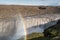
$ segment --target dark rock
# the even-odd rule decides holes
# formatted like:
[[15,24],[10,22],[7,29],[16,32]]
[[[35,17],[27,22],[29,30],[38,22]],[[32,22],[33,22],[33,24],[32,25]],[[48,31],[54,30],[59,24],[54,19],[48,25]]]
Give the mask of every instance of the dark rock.
[[56,36],[60,34],[60,19],[59,19],[56,25],[51,26],[44,30],[44,32],[43,32],[45,37],[52,37]]

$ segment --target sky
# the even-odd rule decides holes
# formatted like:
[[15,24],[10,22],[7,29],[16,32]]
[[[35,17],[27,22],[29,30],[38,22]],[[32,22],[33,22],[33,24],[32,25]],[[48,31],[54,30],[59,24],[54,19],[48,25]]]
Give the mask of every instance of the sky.
[[10,4],[15,5],[33,5],[38,6],[42,5],[47,6],[47,5],[56,6],[60,6],[60,0],[0,0],[0,5],[4,4],[5,5],[12,5]]

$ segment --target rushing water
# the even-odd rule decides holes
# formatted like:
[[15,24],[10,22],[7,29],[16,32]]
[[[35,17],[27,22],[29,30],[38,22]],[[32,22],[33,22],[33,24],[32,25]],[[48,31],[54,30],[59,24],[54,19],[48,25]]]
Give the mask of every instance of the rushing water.
[[[44,14],[46,15],[40,15],[40,17],[32,17],[27,19],[23,19],[25,20],[25,24],[24,23],[21,17],[13,18],[1,18],[0,21],[0,40],[16,40],[22,37],[22,36],[26,37],[24,36],[26,31],[24,31],[24,27],[26,27],[23,25],[26,25],[27,29],[27,32],[28,34],[34,32],[43,32],[45,28],[46,26],[46,28],[52,25],[55,25],[57,21],[54,21],[55,20],[56,20],[60,19],[60,14],[56,15],[58,14],[50,14],[52,15],[48,14]],[[53,21],[50,20],[50,18],[53,19]],[[50,16],[45,16],[48,15]],[[25,38],[23,39],[25,40]],[[41,25],[41,26],[40,27],[40,25]]]
[[20,18],[19,20],[17,17],[17,19],[11,18],[6,19],[8,18],[3,19],[5,18],[1,18],[0,21],[0,40],[16,40],[25,35],[23,24]]
[[42,32],[47,28],[51,26],[56,24],[58,22],[56,21],[60,19],[60,14],[39,14],[41,15],[37,15],[28,17],[25,19],[27,24],[27,33],[29,34],[35,32]]

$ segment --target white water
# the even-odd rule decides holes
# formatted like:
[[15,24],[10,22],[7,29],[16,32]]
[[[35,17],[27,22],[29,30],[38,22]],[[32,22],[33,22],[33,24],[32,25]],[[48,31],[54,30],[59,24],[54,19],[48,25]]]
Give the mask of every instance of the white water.
[[14,19],[15,18],[11,19],[13,18],[8,19],[10,18],[6,19],[2,18],[1,20],[0,18],[0,40],[16,40],[25,35],[23,24],[21,19],[20,18]]
[[[46,14],[38,15],[30,17],[28,17],[26,18],[27,26],[27,33],[29,34],[35,32],[44,32],[45,29],[51,26],[56,24],[58,19],[60,19],[60,14],[56,14],[58,13],[54,14]],[[52,21],[52,22],[51,23],[51,21]],[[40,25],[42,26],[39,26]]]
[[[25,32],[24,32],[24,26],[23,26],[23,22],[22,22],[21,17],[18,17],[15,19],[13,18],[13,19],[0,19],[0,40],[2,39],[2,40],[16,40],[25,35]],[[32,22],[27,27],[28,30],[27,29],[28,33],[32,33],[32,32],[43,32],[44,31],[44,28],[43,29],[44,25],[39,28],[39,27],[36,27],[36,28],[32,27],[32,26],[35,26],[35,24],[36,22],[34,20],[33,21],[28,21],[28,22]],[[57,15],[57,14],[54,14],[53,15],[51,14],[51,15],[50,14],[46,14],[46,15],[40,15],[41,17],[46,17],[47,18],[48,17],[48,18],[51,18],[56,20],[60,18],[60,14]],[[45,20],[45,18],[44,19],[42,19],[42,22],[40,21],[41,19],[38,21],[38,19],[37,20],[38,23],[40,23],[41,22],[42,25],[43,23],[45,24],[44,21],[47,23],[50,22],[49,20]],[[53,22],[53,24],[47,24],[47,26],[46,27],[49,27],[50,25],[55,25],[57,21],[56,22]],[[34,24],[34,25],[31,26],[31,24]],[[2,31],[4,27],[4,31]],[[49,16],[46,16],[46,15],[49,15]],[[33,18],[33,17],[32,17]],[[36,18],[35,18],[36,19]],[[30,20],[30,19],[29,19]],[[52,22],[51,22],[52,23]],[[28,24],[28,23],[27,23]],[[39,25],[39,24],[38,24]],[[2,27],[2,28],[1,28]],[[5,28],[6,27],[6,28]],[[32,28],[31,28],[32,27]],[[30,28],[30,29],[29,28]],[[7,32],[6,32],[7,31]],[[14,31],[14,32],[13,32]]]
[[25,34],[23,23],[21,19],[17,19],[16,23],[16,27],[17,29],[15,34],[13,38],[13,40],[15,40],[21,38],[21,37],[26,35]]

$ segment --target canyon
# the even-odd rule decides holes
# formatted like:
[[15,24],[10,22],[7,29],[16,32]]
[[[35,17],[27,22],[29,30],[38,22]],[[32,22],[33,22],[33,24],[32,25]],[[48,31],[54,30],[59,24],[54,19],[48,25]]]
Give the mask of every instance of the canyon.
[[[0,40],[16,40],[19,39],[22,36],[33,32],[36,32],[37,31],[37,32],[43,32],[44,31],[44,27],[45,29],[48,28],[49,26],[55,25],[57,22],[58,19],[60,19],[60,7],[48,7],[48,6],[41,6],[41,7],[39,6],[0,5]],[[44,26],[44,24],[47,24],[47,26]],[[48,22],[51,22],[51,23],[47,24]],[[44,7],[45,9],[41,8]],[[42,25],[42,26],[39,26],[39,25]],[[37,26],[35,27],[35,26]],[[47,27],[45,28],[45,27]],[[52,22],[51,21],[52,21]],[[3,39],[4,38],[4,39]]]

